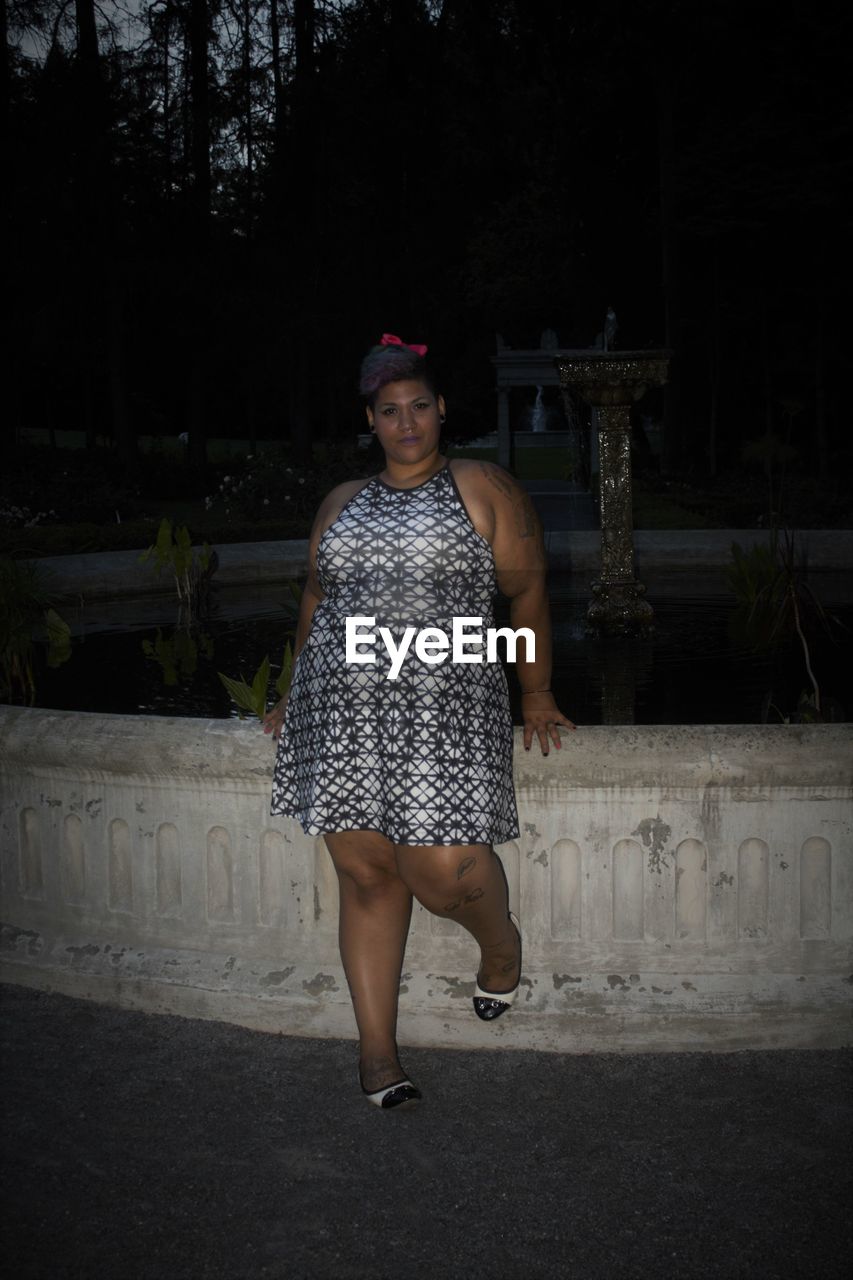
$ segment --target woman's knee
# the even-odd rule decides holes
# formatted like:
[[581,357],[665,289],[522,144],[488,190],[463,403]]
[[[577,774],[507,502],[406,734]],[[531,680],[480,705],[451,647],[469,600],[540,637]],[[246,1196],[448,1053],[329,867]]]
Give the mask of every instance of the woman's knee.
[[491,871],[490,862],[493,856],[490,846],[422,847],[397,846],[397,864],[400,875],[420,902],[433,912],[450,915],[478,901],[485,893],[485,883]]
[[326,835],[324,838],[342,888],[352,888],[361,895],[377,895],[399,888],[400,882],[393,844],[379,833],[369,832],[342,832]]

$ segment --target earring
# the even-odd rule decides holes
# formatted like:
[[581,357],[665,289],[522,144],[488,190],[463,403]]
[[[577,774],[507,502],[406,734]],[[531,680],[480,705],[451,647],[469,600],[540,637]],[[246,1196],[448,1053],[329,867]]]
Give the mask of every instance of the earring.
[[446,415],[440,415],[440,424],[443,425],[446,421]]

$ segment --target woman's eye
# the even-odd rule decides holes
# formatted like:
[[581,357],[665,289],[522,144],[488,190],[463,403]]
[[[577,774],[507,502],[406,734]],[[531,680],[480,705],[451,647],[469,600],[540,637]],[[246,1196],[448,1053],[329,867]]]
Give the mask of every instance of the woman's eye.
[[422,411],[429,408],[428,402],[419,402],[413,407],[418,411]]
[[382,410],[383,416],[389,416],[396,412],[395,408],[389,406]]

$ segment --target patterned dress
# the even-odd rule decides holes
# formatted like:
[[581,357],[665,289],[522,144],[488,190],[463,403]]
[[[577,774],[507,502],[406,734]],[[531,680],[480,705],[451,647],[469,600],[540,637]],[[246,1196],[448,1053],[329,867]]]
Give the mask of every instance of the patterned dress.
[[[309,634],[297,658],[275,763],[271,813],[297,817],[307,834],[374,829],[401,845],[494,844],[519,836],[512,773],[513,731],[504,669],[499,662],[486,663],[484,646],[481,664],[456,664],[448,657],[436,666],[420,661],[412,643],[396,680],[386,679],[392,662],[377,629],[386,625],[398,646],[406,626],[439,628],[451,636],[453,617],[482,618],[482,632],[494,625],[495,563],[488,541],[475,530],[448,465],[415,488],[397,489],[375,476],[347,504],[319,540],[316,574],[326,596],[315,609]],[[347,616],[375,617],[375,640],[373,665],[346,663],[345,628]]]

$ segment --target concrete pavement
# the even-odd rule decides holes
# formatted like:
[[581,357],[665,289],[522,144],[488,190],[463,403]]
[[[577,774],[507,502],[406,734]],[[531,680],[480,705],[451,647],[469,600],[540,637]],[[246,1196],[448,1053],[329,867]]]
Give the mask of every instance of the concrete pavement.
[[234,1280],[368,1277],[372,1280],[503,1280],[566,1277],[591,1280],[838,1277],[847,1276],[853,1227],[850,1170],[853,1056],[848,1050],[597,1056],[410,1049],[404,1064],[426,1094],[421,1107],[404,1113],[381,1113],[362,1100],[355,1079],[355,1046],[349,1041],[280,1037],[225,1024],[118,1009],[15,986],[0,987],[3,1013],[3,1239],[7,1274],[56,1280]]

